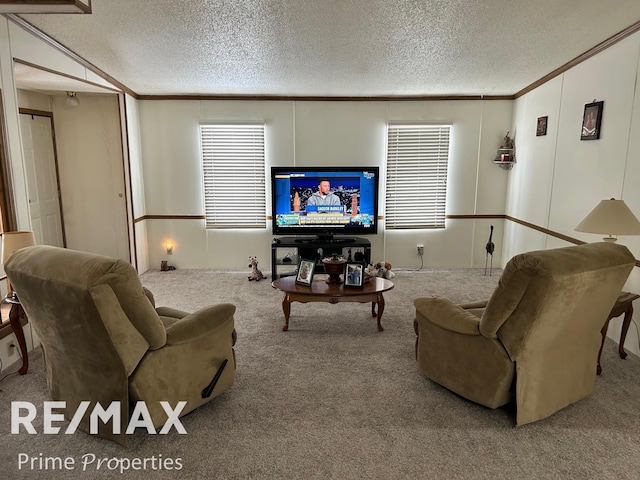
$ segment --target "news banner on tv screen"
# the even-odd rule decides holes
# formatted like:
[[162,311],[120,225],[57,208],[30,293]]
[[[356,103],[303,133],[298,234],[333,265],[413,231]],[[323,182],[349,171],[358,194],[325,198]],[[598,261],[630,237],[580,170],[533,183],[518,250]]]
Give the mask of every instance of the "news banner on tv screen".
[[[349,171],[313,171],[277,172],[274,176],[273,185],[274,191],[275,221],[282,230],[288,227],[303,228],[356,228],[367,229],[375,223],[375,206],[377,178],[375,172],[364,169]],[[312,198],[318,189],[320,181],[329,181],[331,193],[339,198],[339,204],[314,205]]]

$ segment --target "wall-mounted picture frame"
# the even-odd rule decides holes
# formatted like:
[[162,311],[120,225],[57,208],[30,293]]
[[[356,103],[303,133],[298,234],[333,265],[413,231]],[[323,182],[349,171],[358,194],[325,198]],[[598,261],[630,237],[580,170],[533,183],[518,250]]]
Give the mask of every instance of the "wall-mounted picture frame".
[[362,288],[364,280],[364,264],[360,263],[347,263],[345,268],[344,283],[344,287],[351,287]]
[[295,283],[302,285],[311,286],[313,279],[314,272],[315,268],[315,262],[310,260],[306,260],[302,259],[299,266],[296,276]]
[[595,102],[595,101],[585,105],[583,117],[581,135],[580,140],[596,140],[600,138],[602,115],[604,101]]
[[544,136],[547,134],[547,130],[548,116],[544,116],[542,117],[538,117],[537,119],[536,136]]

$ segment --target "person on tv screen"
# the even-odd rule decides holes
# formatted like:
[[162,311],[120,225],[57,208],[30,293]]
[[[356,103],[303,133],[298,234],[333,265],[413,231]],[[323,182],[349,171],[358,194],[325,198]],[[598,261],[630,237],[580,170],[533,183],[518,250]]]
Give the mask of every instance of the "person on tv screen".
[[318,185],[318,191],[313,193],[313,194],[309,199],[307,203],[309,205],[323,205],[337,206],[341,205],[340,198],[336,195],[330,191],[330,181],[325,179],[321,179]]

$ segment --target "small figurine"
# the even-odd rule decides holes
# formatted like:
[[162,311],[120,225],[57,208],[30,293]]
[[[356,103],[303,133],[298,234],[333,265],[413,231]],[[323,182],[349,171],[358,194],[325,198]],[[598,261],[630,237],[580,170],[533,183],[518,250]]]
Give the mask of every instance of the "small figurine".
[[258,268],[258,262],[256,257],[250,255],[249,260],[249,264],[248,266],[252,269],[251,273],[248,277],[248,281],[256,280],[254,281],[259,281],[267,278]]
[[512,140],[509,136],[510,131],[509,133],[508,131],[504,138],[503,142],[503,146],[501,148],[509,149],[513,149],[514,147],[514,143],[513,138]]

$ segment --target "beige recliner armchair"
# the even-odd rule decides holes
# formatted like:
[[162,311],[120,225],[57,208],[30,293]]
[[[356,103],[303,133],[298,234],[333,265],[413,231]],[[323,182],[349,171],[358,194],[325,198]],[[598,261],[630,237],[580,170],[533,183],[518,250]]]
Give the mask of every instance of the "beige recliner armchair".
[[515,398],[517,411],[517,424],[521,425],[547,417],[566,406],[590,395],[594,387],[598,353],[602,338],[601,329],[635,263],[635,259],[626,247],[610,243],[602,242],[526,253],[513,257],[506,266],[495,291],[488,301],[457,305],[444,298],[418,298],[414,300],[415,309],[416,355],[418,366],[427,377],[466,398],[491,408],[502,406]]
[[65,417],[71,419],[81,401],[92,401],[78,428],[90,433],[90,414],[96,401],[105,409],[113,402],[120,402],[120,432],[112,420],[101,427],[97,435],[125,444],[131,405],[143,400],[157,431],[163,426],[169,417],[160,402],[165,401],[174,410],[180,401],[187,401],[179,416],[184,415],[216,397],[234,383],[236,365],[233,348],[236,338],[233,315],[236,307],[230,304],[220,304],[199,310],[192,314],[165,307],[155,308],[152,294],[144,290],[134,268],[124,261],[93,254],[47,246],[35,246],[16,251],[5,265],[5,270],[43,347],[51,400],[66,401]]

